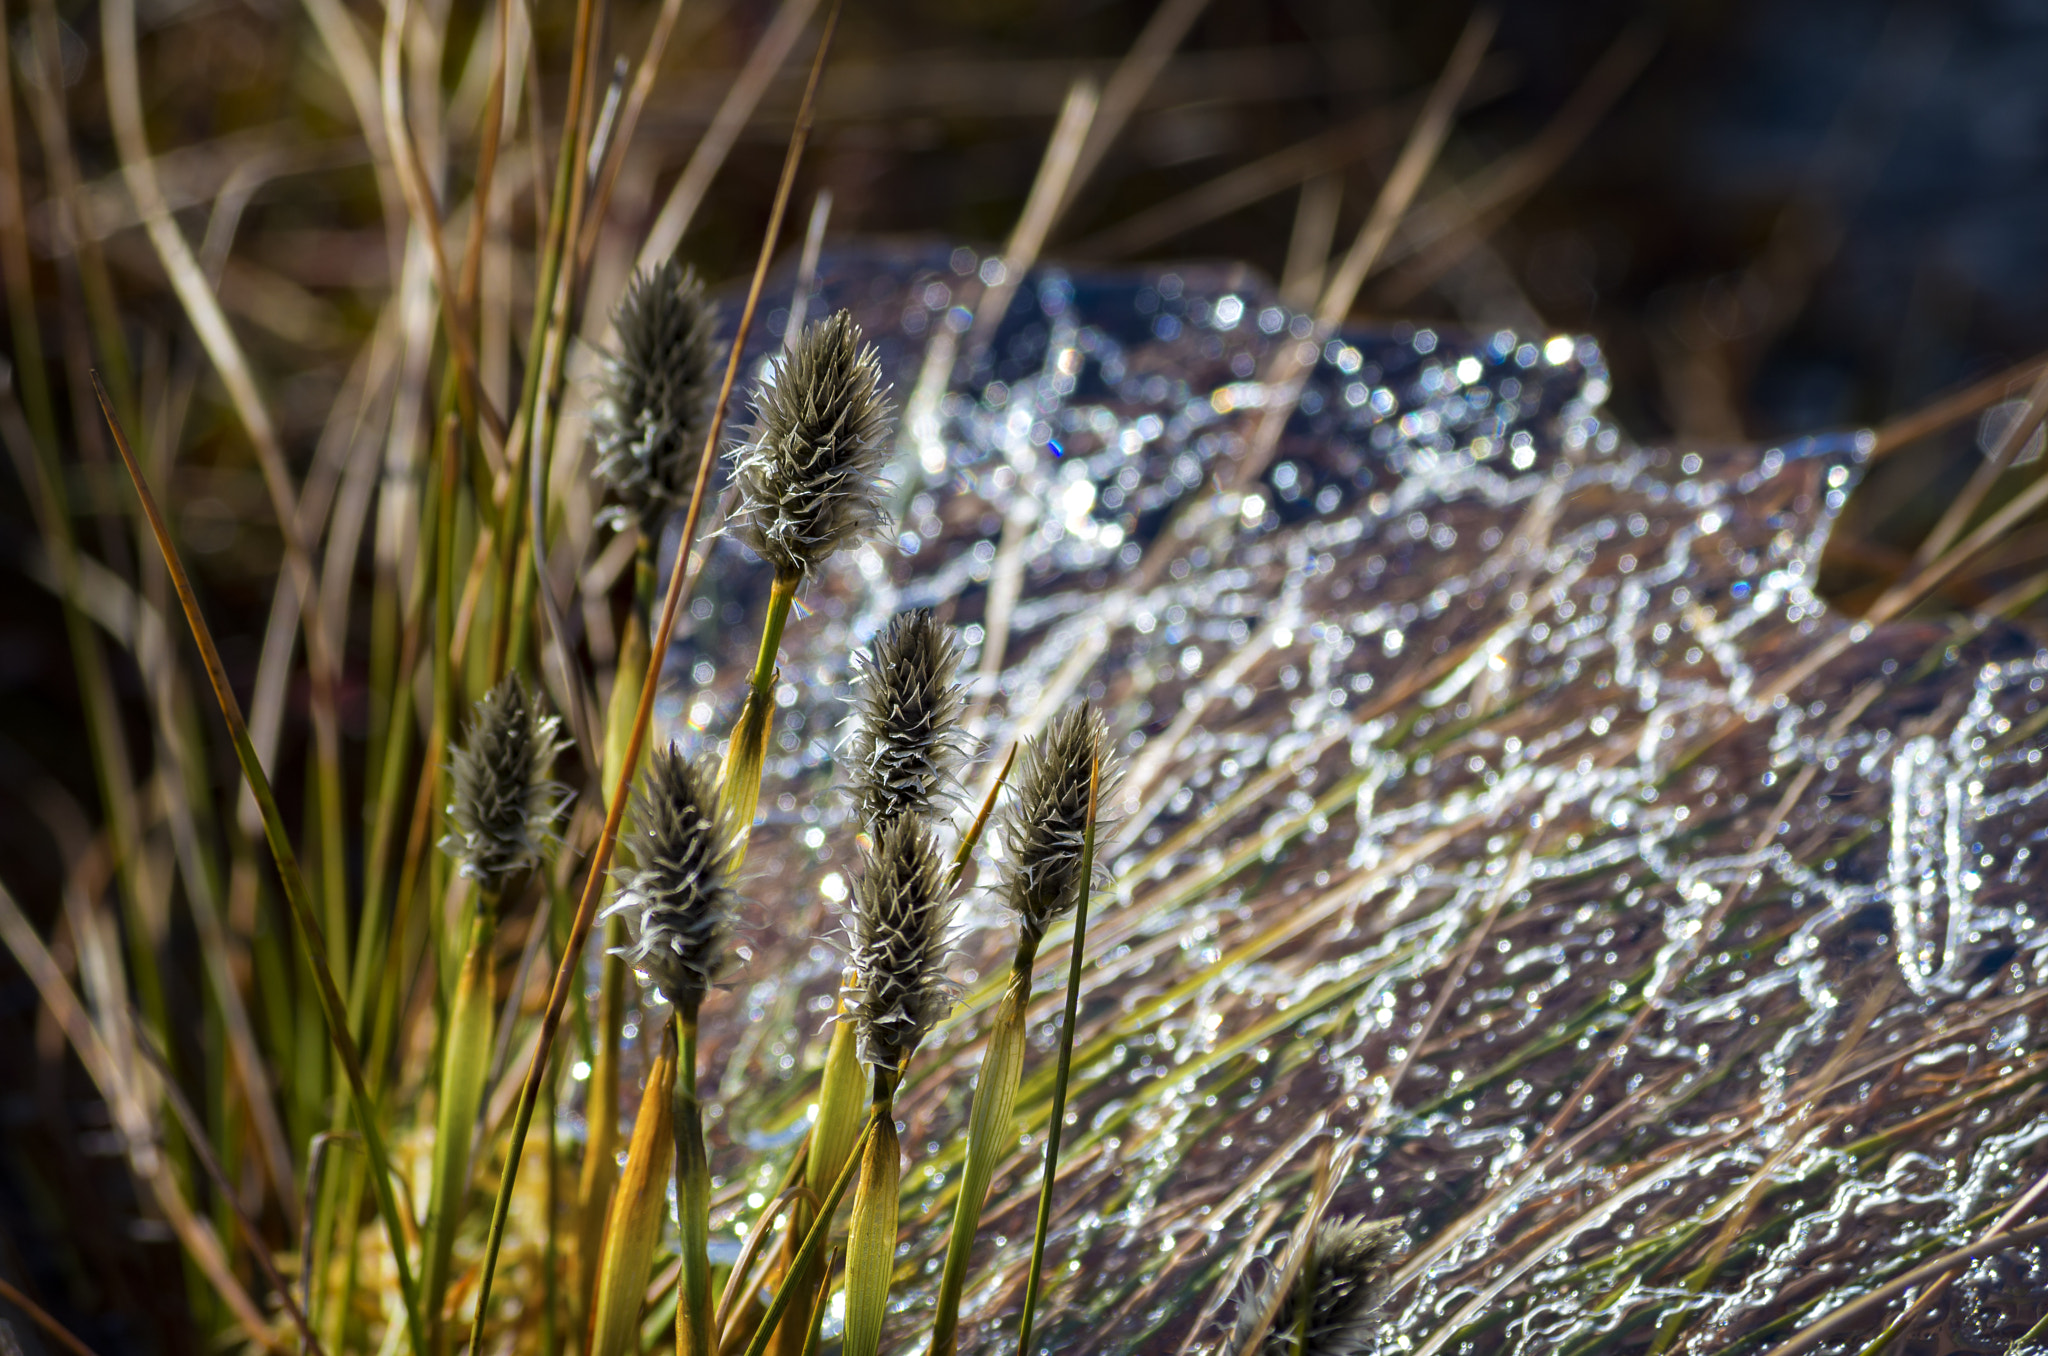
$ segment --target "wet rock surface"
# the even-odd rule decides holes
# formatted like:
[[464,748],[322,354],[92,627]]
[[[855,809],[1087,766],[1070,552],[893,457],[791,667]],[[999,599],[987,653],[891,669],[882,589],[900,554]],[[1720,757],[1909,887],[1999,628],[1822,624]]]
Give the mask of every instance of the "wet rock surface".
[[[834,915],[856,857],[849,805],[833,792],[852,652],[900,608],[930,605],[964,631],[982,761],[961,794],[977,805],[1003,748],[1082,696],[1102,703],[1127,762],[1108,853],[1116,886],[1094,909],[1041,1332],[1051,1351],[1167,1352],[1216,1339],[1245,1265],[1259,1272],[1300,1209],[1322,1145],[1347,1162],[1335,1209],[1402,1220],[1411,1246],[1382,1340],[1385,1351],[1518,1352],[1758,1349],[1947,1249],[1973,1243],[2048,1167],[2040,1025],[2048,981],[2036,841],[2048,827],[2041,732],[2048,657],[2015,632],[1910,622],[1865,633],[1811,589],[1829,523],[1857,481],[1865,444],[1852,434],[1767,449],[1640,448],[1603,415],[1607,369],[1596,343],[1568,336],[1356,329],[1326,342],[1276,452],[1244,494],[1228,494],[1276,349],[1309,333],[1258,278],[1224,268],[1099,275],[1042,267],[1026,279],[994,340],[901,440],[892,533],[828,567],[785,637],[777,732],[749,867],[750,959],[704,1012],[709,1081],[725,1102],[711,1154],[731,1193],[776,1174],[802,1124],[841,962]],[[921,1343],[985,1012],[1013,938],[980,886],[963,910],[965,1005],[921,1053],[904,1100],[906,1250],[892,1334]],[[850,306],[879,346],[899,403],[913,404],[927,343],[974,303],[972,252],[909,246],[828,253],[809,314]],[[1031,1228],[1069,930],[1047,940],[1019,1115],[1026,1142],[991,1193],[963,1348],[1011,1343]],[[767,571],[722,537],[673,653],[659,716],[684,745],[708,747],[729,727],[752,660]],[[2039,1247],[1976,1263],[1914,1323],[1969,1350],[2001,1350],[2042,1317]],[[1820,1349],[1859,1351],[1873,1329]]]

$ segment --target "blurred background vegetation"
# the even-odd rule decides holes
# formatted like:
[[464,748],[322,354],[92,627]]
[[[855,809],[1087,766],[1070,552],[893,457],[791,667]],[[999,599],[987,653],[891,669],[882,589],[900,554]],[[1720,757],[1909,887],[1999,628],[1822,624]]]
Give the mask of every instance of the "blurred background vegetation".
[[[1615,414],[1639,441],[1711,446],[1885,423],[2048,350],[2048,261],[2039,244],[2048,198],[2048,3],[1762,3],[1512,5],[1409,223],[1360,299],[1356,317],[1595,334],[1613,367]],[[1209,0],[1046,245],[1050,261],[1123,266],[1193,258],[1243,261],[1306,298],[1315,280],[1286,274],[1303,241],[1355,233],[1466,16],[1463,8],[1324,0]],[[161,181],[253,360],[295,470],[303,472],[346,371],[394,281],[378,185],[345,90],[302,7],[287,0],[144,0],[139,13],[142,106]],[[0,205],[30,243],[31,278],[8,278],[10,306],[28,306],[58,381],[55,412],[87,547],[119,570],[132,555],[131,499],[90,406],[92,291],[110,288],[145,406],[192,391],[168,491],[232,673],[253,671],[280,546],[250,447],[139,226],[110,132],[98,8],[65,0],[4,0],[15,199]],[[796,202],[832,190],[831,238],[915,235],[989,246],[1015,222],[1071,80],[1109,74],[1154,10],[1125,0],[855,0],[845,12]],[[45,1295],[79,1294],[77,1276],[132,1322],[80,1329],[121,1349],[185,1349],[175,1245],[139,1212],[98,1110],[19,971],[0,964],[0,1270],[34,1276]],[[0,476],[0,862],[39,925],[99,816],[68,650],[21,478]],[[780,8],[767,0],[688,0],[610,208],[610,257],[628,257]],[[1996,439],[1996,413],[1890,449],[1849,503],[1822,581],[1851,610],[1893,579]],[[758,246],[814,33],[804,33],[771,82],[691,227],[683,253],[715,283],[743,277]],[[1968,607],[2029,577],[2048,553],[2048,525],[2033,526],[1950,585],[1939,606]],[[560,108],[569,5],[535,11],[544,107]],[[482,78],[457,66],[482,7],[440,1],[423,6],[450,34],[444,85],[457,93]],[[618,0],[608,8],[609,50],[638,55],[657,6]],[[113,678],[144,746],[151,676],[123,663]],[[517,235],[530,240],[536,207],[531,174],[511,200]],[[2040,471],[2025,455],[1986,498],[1991,508]],[[1991,394],[2023,395],[2033,376],[2024,370]],[[75,173],[78,222],[57,206]]]

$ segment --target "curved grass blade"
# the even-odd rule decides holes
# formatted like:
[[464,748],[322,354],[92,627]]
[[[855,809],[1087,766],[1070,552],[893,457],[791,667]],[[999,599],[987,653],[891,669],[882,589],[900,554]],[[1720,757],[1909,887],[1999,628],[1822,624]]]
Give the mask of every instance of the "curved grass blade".
[[660,1056],[649,1072],[629,1146],[628,1157],[608,1214],[593,1299],[589,1350],[592,1356],[621,1356],[638,1350],[639,1318],[647,1288],[650,1266],[666,1213],[666,1194],[662,1186],[667,1175],[673,1092],[676,1086],[679,1054],[673,1031],[664,1031]]
[[343,1001],[336,987],[323,934],[267,776],[258,760],[242,713],[183,564],[96,370],[92,375],[93,386],[189,624],[243,770],[255,798],[284,893],[296,922],[329,1036],[346,1073],[358,1126],[372,1163],[371,1180],[391,1249],[409,1334],[415,1351],[427,1351],[426,1336],[406,1248],[407,1231],[403,1228],[391,1183],[391,1167],[363,1072],[359,1051],[350,1033]]
[[[845,1278],[845,1332],[843,1345],[846,1356],[876,1356],[886,1315],[888,1292],[893,1273],[898,1230],[901,1154],[891,1101],[881,1099],[875,1103],[871,1131],[860,1159],[859,1183],[850,1221]],[[829,1221],[829,1215],[821,1213],[820,1222]]]
[[732,346],[728,366],[709,429],[644,678],[626,754],[615,774],[604,825],[595,847],[520,1097],[483,1256],[471,1350],[481,1350],[482,1327],[524,1144],[569,996],[577,982],[582,952],[592,926],[625,810],[627,784],[647,737],[662,664],[689,581],[692,549],[709,475],[746,340],[765,280],[815,107],[817,87],[839,13],[837,0],[830,11],[800,108],[763,244]]

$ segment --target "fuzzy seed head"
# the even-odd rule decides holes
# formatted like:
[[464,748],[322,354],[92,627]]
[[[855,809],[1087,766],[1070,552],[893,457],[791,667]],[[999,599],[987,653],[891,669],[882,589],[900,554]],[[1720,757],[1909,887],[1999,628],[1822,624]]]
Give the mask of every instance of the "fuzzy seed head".
[[847,994],[861,1059],[872,1066],[893,1071],[900,1068],[920,1041],[949,1010],[956,991],[944,974],[952,911],[946,896],[946,871],[930,830],[914,817],[902,817],[883,826],[872,850],[864,850],[865,871],[854,887],[848,929],[852,943],[850,961],[857,978]]
[[555,755],[569,745],[559,734],[559,718],[546,712],[516,675],[509,675],[475,704],[464,742],[451,751],[452,798],[448,808],[450,830],[440,846],[459,862],[459,870],[487,893],[501,890],[521,871],[535,867],[554,840],[555,824],[568,794],[548,776]]
[[962,692],[955,679],[960,660],[960,646],[953,629],[940,623],[928,609],[919,609],[894,616],[868,650],[856,655],[857,682],[854,731],[845,753],[860,820],[872,835],[892,819],[908,815],[928,816],[950,792],[954,772],[963,754]]
[[672,1005],[685,1012],[694,1011],[726,965],[735,909],[731,879],[737,838],[719,805],[717,765],[713,759],[690,760],[672,745],[650,755],[646,779],[635,803],[636,827],[629,840],[637,866],[626,878],[616,902],[606,913],[625,912],[635,929],[635,943],[617,952],[645,976]]
[[1385,1297],[1401,1235],[1396,1221],[1330,1218],[1317,1227],[1312,1259],[1311,1298],[1305,1345],[1302,1341],[1298,1288],[1293,1286],[1280,1298],[1271,1323],[1255,1353],[1247,1345],[1261,1318],[1273,1302],[1277,1274],[1260,1287],[1244,1292],[1228,1350],[1235,1356],[1362,1356],[1375,1348],[1379,1324],[1372,1316]]
[[618,349],[604,360],[600,394],[593,413],[592,432],[597,477],[606,485],[614,502],[604,516],[619,529],[631,527],[656,538],[666,515],[686,505],[693,489],[718,388],[715,346],[716,315],[695,275],[672,258],[632,279],[612,318]]
[[1059,917],[1077,905],[1081,886],[1081,861],[1088,821],[1090,771],[1099,759],[1097,825],[1101,825],[1100,804],[1108,800],[1118,773],[1105,721],[1089,702],[1062,711],[1041,735],[1026,742],[998,830],[1005,860],[998,890],[1002,902],[1018,916],[1023,933],[1035,941]]
[[770,563],[780,578],[802,582],[838,550],[878,527],[883,518],[878,479],[886,454],[885,440],[892,415],[874,346],[861,347],[861,330],[844,310],[807,327],[792,351],[781,356],[754,396],[756,423],[749,440],[736,454],[735,475],[741,497],[735,527],[741,541]]

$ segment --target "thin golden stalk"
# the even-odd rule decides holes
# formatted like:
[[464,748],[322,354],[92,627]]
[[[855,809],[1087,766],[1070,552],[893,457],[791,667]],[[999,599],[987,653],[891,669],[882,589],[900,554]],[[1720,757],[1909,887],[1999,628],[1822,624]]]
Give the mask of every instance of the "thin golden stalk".
[[1478,68],[1500,18],[1498,9],[1484,5],[1472,14],[1411,130],[1410,136],[1351,246],[1332,271],[1316,312],[1313,339],[1279,346],[1265,381],[1274,393],[1254,427],[1229,488],[1242,492],[1264,472],[1322,346],[1322,342],[1346,316],[1364,281],[1384,251],[1441,150],[1458,107]]
[[95,1356],[94,1352],[26,1294],[4,1279],[0,1279],[0,1298],[17,1308],[47,1335],[74,1356]]

